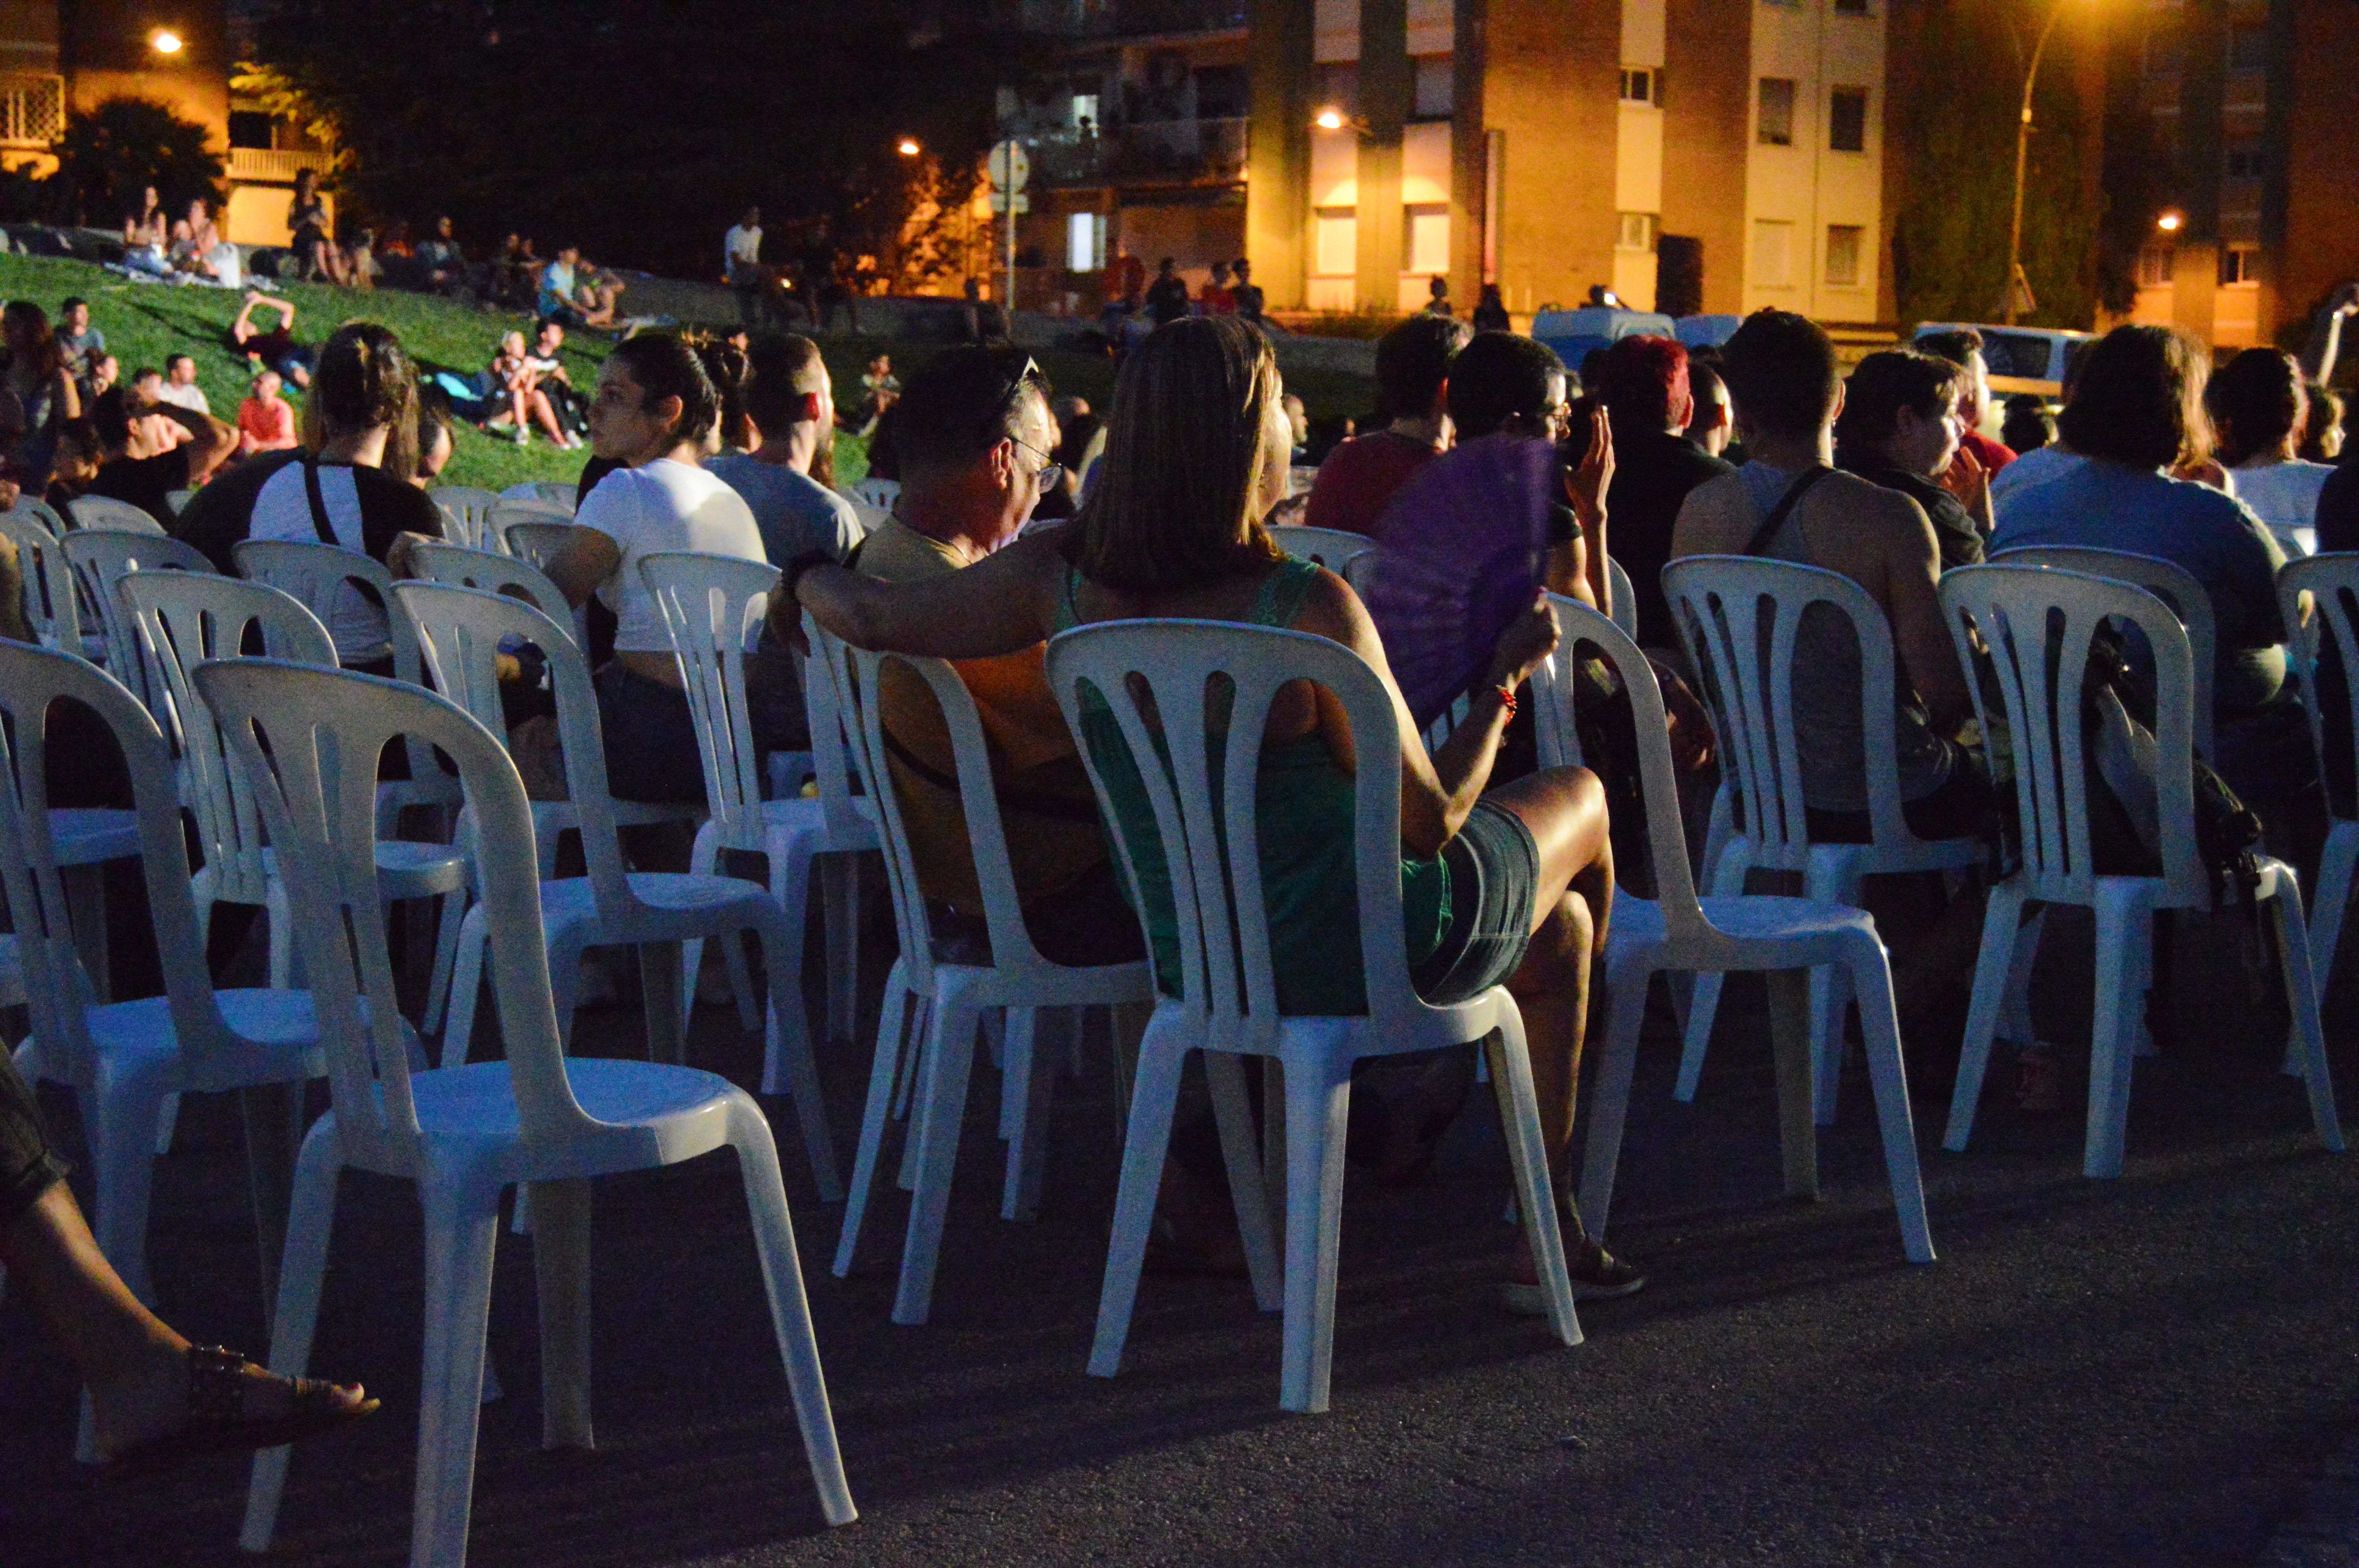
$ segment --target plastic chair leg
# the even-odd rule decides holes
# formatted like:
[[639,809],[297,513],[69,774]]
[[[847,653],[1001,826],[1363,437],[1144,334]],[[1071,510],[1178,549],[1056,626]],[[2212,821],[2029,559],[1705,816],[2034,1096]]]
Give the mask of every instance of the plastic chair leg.
[[[475,1012],[480,995],[486,957],[487,933],[483,905],[470,908],[462,921],[439,1064],[445,1068],[468,1062]],[[566,1023],[566,1013],[558,1013],[560,1028]],[[552,964],[552,980],[558,977]]]
[[921,1092],[916,1137],[920,1152],[893,1315],[895,1324],[916,1326],[927,1321],[973,1068],[973,1046],[979,1010],[959,989],[935,1003],[935,1025],[928,1038],[927,1078]]
[[[1492,1058],[1495,1079],[1506,1091],[1499,1099],[1520,1208],[1526,1217],[1546,1217],[1524,1227],[1538,1278],[1547,1289],[1551,1325],[1560,1343],[1570,1346],[1582,1342],[1564,1254],[1552,1180],[1541,1131],[1522,1020],[1511,1002],[1502,1008],[1498,1030],[1486,1043],[1486,1054]],[[1340,1190],[1341,1119],[1334,1128],[1335,1181]],[[1330,1217],[1330,1258],[1340,1228],[1340,1215]],[[1325,1276],[1332,1325],[1332,1262]]]
[[648,1061],[677,1065],[685,1064],[685,1002],[692,998],[680,995],[680,943],[649,942],[639,945],[637,951],[643,990]]
[[430,1178],[420,1185],[425,1212],[425,1330],[412,1544],[412,1568],[463,1563],[470,1513],[498,1211],[495,1190],[445,1190]]
[[1643,960],[1632,960],[1608,972],[1602,1063],[1590,1094],[1589,1119],[1578,1205],[1586,1233],[1594,1240],[1604,1238],[1614,1187],[1636,1056],[1653,968]]
[[2321,1022],[2319,986],[2299,890],[2289,871],[2278,875],[2277,896],[2269,901],[2295,1039],[2298,1045],[2315,1129],[2326,1149],[2339,1153],[2345,1146],[2334,1098],[2331,1070]]
[[1151,1022],[1140,1049],[1132,1095],[1105,1271],[1088,1371],[1093,1377],[1111,1378],[1120,1370],[1162,1176],[1188,1044],[1176,1029],[1160,1028]]
[[2031,1011],[2029,992],[2044,929],[2046,912],[2042,907],[2018,926],[2005,995],[1998,1019],[1996,1034],[2014,1043],[2018,1049],[2033,1049],[2038,1044]]
[[2020,917],[2025,899],[2019,888],[2003,883],[1990,892],[1966,1025],[1943,1147],[1953,1153],[1965,1151],[1978,1106],[1995,1029],[2022,945],[2038,940],[2037,922],[2026,928]]
[[464,890],[443,895],[438,902],[436,954],[419,1029],[428,1033],[439,1032],[448,1007],[450,990],[453,982],[462,922],[471,899]]
[[1006,1146],[1001,1217],[1009,1222],[1038,1217],[1056,1068],[1050,1047],[1061,1033],[1042,1026],[1077,1016],[1072,1010],[1058,1009],[1044,1020],[1044,1009],[1010,1008],[1006,1038],[1006,1069],[1003,1089],[1003,1125]]
[[1287,1114],[1287,1199],[1281,1408],[1296,1413],[1323,1413],[1330,1406],[1333,1307],[1340,1248],[1340,1212],[1350,1090],[1349,1060],[1339,1062],[1317,1053],[1302,1052],[1285,1057],[1283,1076]]
[[[1815,1126],[1829,1127],[1836,1122],[1838,1096],[1847,1042],[1843,1026],[1853,997],[1847,971],[1837,966],[1822,966],[1810,971],[1809,982],[1810,1021],[1813,1070],[1813,1108]],[[1864,880],[1855,868],[1853,856],[1814,849],[1805,890],[1808,897],[1822,902],[1858,906]]]
[[590,1262],[592,1194],[587,1179],[533,1183],[534,1247],[543,1381],[543,1448],[594,1448],[591,1398],[591,1316]]
[[1851,988],[1858,1002],[1864,1047],[1891,1188],[1906,1257],[1911,1263],[1929,1263],[1936,1258],[1930,1233],[1888,960],[1879,941],[1862,935],[1848,966]]
[[160,1112],[162,1092],[136,1084],[108,1083],[102,1076],[92,1106],[84,1108],[90,1121],[97,1201],[92,1227],[102,1252],[139,1300],[153,1306],[155,1298],[147,1263],[147,1236],[153,1184],[153,1141]]
[[[1206,1052],[1204,1065],[1240,1236],[1258,1310],[1267,1313],[1283,1308],[1283,1281],[1277,1232],[1268,1198],[1264,1159],[1256,1144],[1251,1104],[1245,1086],[1244,1059],[1231,1053]],[[1266,1097],[1265,1112],[1273,1123],[1280,1120],[1280,1107]]]
[[[296,1170],[268,1357],[269,1369],[284,1377],[306,1375],[329,1252],[342,1153],[334,1137],[317,1124],[303,1144]],[[269,1550],[292,1449],[284,1445],[256,1453],[252,1469],[247,1506],[239,1541],[245,1551],[259,1552]]]
[[[702,935],[684,939],[680,945],[680,986],[679,1002],[681,1039],[685,1039],[691,1022],[704,941]],[[692,876],[711,876],[716,869],[719,849],[716,825],[709,820],[700,826],[693,839],[688,871]],[[734,995],[743,994],[734,990],[738,977],[733,970],[731,977]]]
[[876,1174],[882,1140],[899,1073],[908,992],[904,980],[906,967],[897,958],[886,981],[859,1141],[832,1271],[839,1278],[848,1275],[857,1245],[860,1229]]
[[2354,880],[2354,867],[2359,867],[2359,824],[2337,823],[2331,832],[2321,858],[2312,905],[2310,928],[2311,964],[2321,999],[2331,977]]
[[2136,1017],[2144,1011],[2145,990],[2136,980],[2145,968],[2138,951],[2150,943],[2150,915],[2145,905],[2102,883],[2097,893],[2095,983],[2097,987],[2084,1155],[2084,1177],[2118,1178],[2124,1166],[2127,1112],[2136,1049]]
[[849,1041],[856,1025],[861,891],[860,862],[853,854],[835,853],[820,857],[818,862],[821,881],[825,922],[823,948],[826,963],[825,1036],[830,1043]]
[[[1715,971],[1696,974],[1683,1036],[1681,1062],[1673,1097],[1681,1103],[1692,1103],[1699,1085],[1700,1076],[1716,1017],[1717,1007],[1724,977]],[[1732,836],[1709,860],[1711,895],[1742,893],[1745,880],[1747,841],[1741,836]]]
[[[773,977],[765,1022],[766,1084],[780,1076],[792,1098],[819,1195],[825,1203],[841,1202],[844,1195],[841,1167],[834,1156],[832,1134],[809,1032],[797,961],[804,933],[803,927],[773,913],[755,925],[766,971]],[[733,949],[742,950],[742,935],[733,930],[724,938]],[[751,997],[750,987],[740,994]]]
[[733,1104],[730,1141],[736,1151],[775,1330],[799,1423],[823,1514],[831,1525],[844,1525],[858,1517],[843,1470],[804,1287],[795,1238],[773,1139],[757,1107],[742,1098]]

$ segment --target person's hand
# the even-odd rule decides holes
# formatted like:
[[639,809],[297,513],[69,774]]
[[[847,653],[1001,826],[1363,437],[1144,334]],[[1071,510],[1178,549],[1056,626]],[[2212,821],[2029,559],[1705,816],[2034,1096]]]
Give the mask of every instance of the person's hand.
[[2173,478],[2206,485],[2218,490],[2226,491],[2228,484],[2225,470],[2215,460],[2205,458],[2192,461],[2185,461],[2174,466],[2170,472]]
[[389,573],[397,579],[418,576],[414,567],[414,549],[418,545],[438,542],[414,531],[404,531],[397,534],[388,546],[385,558],[385,564]]
[[1495,646],[1488,684],[1511,687],[1519,687],[1559,645],[1561,627],[1545,589],[1536,591],[1530,607],[1504,628]]
[[1614,470],[1610,415],[1602,403],[1592,408],[1589,447],[1580,466],[1567,474],[1565,484],[1567,495],[1583,529],[1593,528],[1605,517],[1607,494]]
[[1987,501],[1990,471],[1972,451],[1961,445],[1938,481],[1956,498],[1968,512],[1980,518]]
[[0,478],[0,512],[13,511],[21,498],[21,487],[16,481]]
[[1653,668],[1665,708],[1667,730],[1675,768],[1682,773],[1693,773],[1707,765],[1712,758],[1714,738],[1707,713],[1681,676],[1669,665],[1648,653],[1647,661]]

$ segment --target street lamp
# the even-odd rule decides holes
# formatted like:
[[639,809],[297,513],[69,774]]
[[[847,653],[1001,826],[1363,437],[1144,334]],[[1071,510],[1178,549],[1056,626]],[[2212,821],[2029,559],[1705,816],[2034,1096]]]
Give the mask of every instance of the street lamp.
[[919,143],[914,138],[905,136],[898,141],[897,149],[900,156],[906,158],[916,158],[922,150]]
[[1346,123],[1345,118],[1340,110],[1331,106],[1321,110],[1317,114],[1314,122],[1319,128],[1330,131],[1342,130]]
[[183,41],[178,34],[168,28],[158,28],[151,34],[148,39],[149,46],[157,52],[168,56],[179,52],[183,47]]
[[2157,220],[2157,227],[2165,233],[2176,233],[2183,225],[2185,221],[2183,215],[2175,209],[2161,213]]
[[2034,92],[2043,53],[2070,0],[2057,0],[2038,38],[2025,77],[2017,141],[2013,211],[2004,315],[2006,324],[2016,325],[2019,314],[2018,302],[2030,293],[2020,260],[2028,139],[2032,128]]

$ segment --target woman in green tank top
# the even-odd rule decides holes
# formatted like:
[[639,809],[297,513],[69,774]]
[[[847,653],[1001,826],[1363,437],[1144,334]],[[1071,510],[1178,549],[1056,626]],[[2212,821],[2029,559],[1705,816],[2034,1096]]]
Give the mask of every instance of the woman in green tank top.
[[[1274,356],[1262,336],[1231,318],[1207,317],[1164,326],[1128,359],[1117,387],[1102,470],[1073,523],[1021,538],[974,567],[924,581],[893,585],[815,561],[797,560],[773,602],[782,631],[799,635],[799,609],[854,645],[956,660],[1016,653],[1081,623],[1143,618],[1190,618],[1285,627],[1330,638],[1354,650],[1382,676],[1394,699],[1402,749],[1401,860],[1411,972],[1429,1000],[1442,1001],[1505,982],[1523,1012],[1543,1129],[1560,1195],[1570,1190],[1570,1145],[1591,968],[1603,944],[1614,884],[1603,792],[1586,770],[1547,770],[1484,793],[1516,689],[1557,644],[1558,626],[1543,598],[1501,635],[1487,679],[1448,742],[1430,757],[1394,682],[1374,625],[1353,590],[1335,574],[1284,556],[1259,521],[1283,494],[1290,442]],[[1260,758],[1259,839],[1281,1011],[1312,1016],[1365,1011],[1352,865],[1353,741],[1332,696],[1303,684],[1280,694],[1270,709]],[[1143,791],[1106,714],[1093,714],[1083,732],[1134,846],[1157,840]],[[1558,1204],[1573,1283],[1583,1294],[1625,1294],[1644,1281],[1583,1237],[1568,1198]],[[1158,975],[1171,975],[1176,941],[1159,854],[1140,850],[1137,892]],[[1038,492],[1043,471],[1005,418],[983,421],[978,441],[995,439],[993,472]],[[1517,1257],[1506,1298],[1516,1310],[1543,1311],[1527,1251]]]

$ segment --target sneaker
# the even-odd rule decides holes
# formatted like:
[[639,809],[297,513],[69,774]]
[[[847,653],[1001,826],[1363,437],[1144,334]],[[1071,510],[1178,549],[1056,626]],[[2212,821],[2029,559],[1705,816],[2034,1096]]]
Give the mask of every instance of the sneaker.
[[2051,1054],[2042,1051],[2027,1051],[2018,1055],[2017,1097],[2019,1109],[2028,1114],[2049,1114],[2064,1109],[2060,1072]]
[[528,429],[520,427],[516,430],[514,438],[515,444],[519,447],[525,447],[530,444],[530,433]]
[[1601,1244],[1583,1236],[1567,1240],[1567,1269],[1576,1299],[1608,1299],[1632,1295],[1645,1287],[1647,1278],[1634,1267],[1608,1252]]

